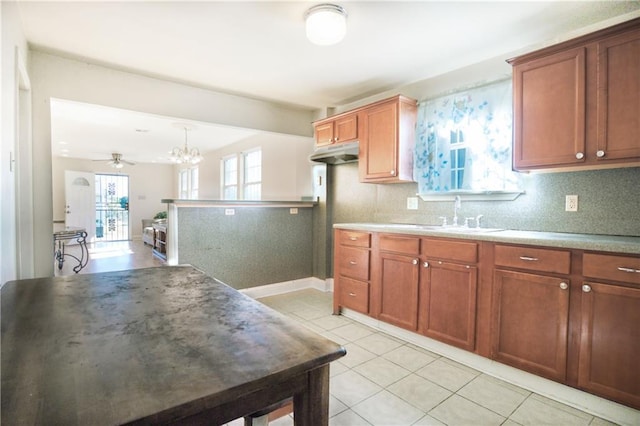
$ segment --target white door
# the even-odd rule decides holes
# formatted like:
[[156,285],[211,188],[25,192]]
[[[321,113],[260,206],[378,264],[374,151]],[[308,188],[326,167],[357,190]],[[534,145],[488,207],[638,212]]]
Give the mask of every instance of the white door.
[[95,226],[95,175],[92,173],[71,171],[67,170],[65,173],[65,197],[66,201],[65,208],[65,225],[68,227],[84,227],[88,235],[87,241],[93,241],[95,238],[96,227]]

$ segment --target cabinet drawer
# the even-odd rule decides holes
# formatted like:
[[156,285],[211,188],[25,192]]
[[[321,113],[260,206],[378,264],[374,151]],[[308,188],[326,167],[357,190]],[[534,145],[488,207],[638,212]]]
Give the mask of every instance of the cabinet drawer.
[[369,279],[369,261],[370,253],[367,249],[347,247],[341,247],[340,251],[341,257],[339,261],[339,273],[341,275],[365,281]]
[[369,233],[363,232],[344,230],[340,230],[338,233],[338,243],[342,245],[350,246],[363,247],[370,247],[370,243],[371,237]]
[[369,311],[369,284],[365,282],[355,280],[343,277],[339,278],[340,295],[341,305],[348,308],[367,314]]
[[379,246],[381,251],[385,251],[394,252],[412,255],[418,255],[419,253],[420,239],[415,237],[411,237],[389,234],[381,234],[379,240]]
[[583,276],[597,279],[612,280],[636,284],[640,284],[640,258],[635,257],[585,253],[583,256]]
[[478,255],[478,243],[455,241],[451,241],[428,239],[423,239],[422,250],[422,254],[427,257],[449,260],[473,263],[477,263]]
[[495,265],[525,269],[540,272],[548,272],[566,274],[570,273],[570,251],[513,246],[495,245]]

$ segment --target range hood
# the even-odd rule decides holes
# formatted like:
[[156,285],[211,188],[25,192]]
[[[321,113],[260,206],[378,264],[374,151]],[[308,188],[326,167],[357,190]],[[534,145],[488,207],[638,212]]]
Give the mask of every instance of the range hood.
[[332,164],[341,164],[358,161],[359,146],[359,142],[340,143],[320,147],[319,146],[309,158],[311,161]]

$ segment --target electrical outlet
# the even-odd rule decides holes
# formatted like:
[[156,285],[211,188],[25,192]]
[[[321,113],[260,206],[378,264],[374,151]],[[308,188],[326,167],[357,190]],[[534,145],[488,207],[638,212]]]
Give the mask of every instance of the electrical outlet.
[[291,215],[295,215],[298,214],[298,208],[290,208],[290,213]]
[[230,216],[235,215],[235,209],[230,208],[226,208],[228,209],[225,209],[225,215]]
[[565,211],[570,212],[577,212],[578,210],[578,195],[567,195],[565,201]]
[[407,209],[410,210],[417,210],[418,208],[418,198],[416,197],[407,197]]

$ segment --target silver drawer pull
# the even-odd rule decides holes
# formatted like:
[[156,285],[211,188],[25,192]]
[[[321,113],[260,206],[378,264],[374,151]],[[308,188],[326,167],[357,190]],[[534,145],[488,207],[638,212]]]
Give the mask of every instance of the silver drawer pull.
[[591,286],[585,284],[585,285],[582,286],[582,291],[586,293],[591,292]]
[[358,262],[352,260],[348,262],[352,265],[356,265],[357,263]]
[[412,262],[413,265],[418,265],[419,261],[417,259],[413,259]]
[[620,271],[624,272],[633,273],[640,273],[640,269],[637,269],[625,267],[618,267],[617,269]]
[[560,285],[560,289],[564,290],[568,289],[568,284],[564,282],[561,282]]
[[352,292],[351,293],[350,291],[349,296],[354,297],[356,296],[356,294]]
[[524,256],[520,256],[519,258],[524,261],[538,261],[539,259],[534,257]]
[[352,241],[357,241],[357,237],[350,237],[349,239]]

